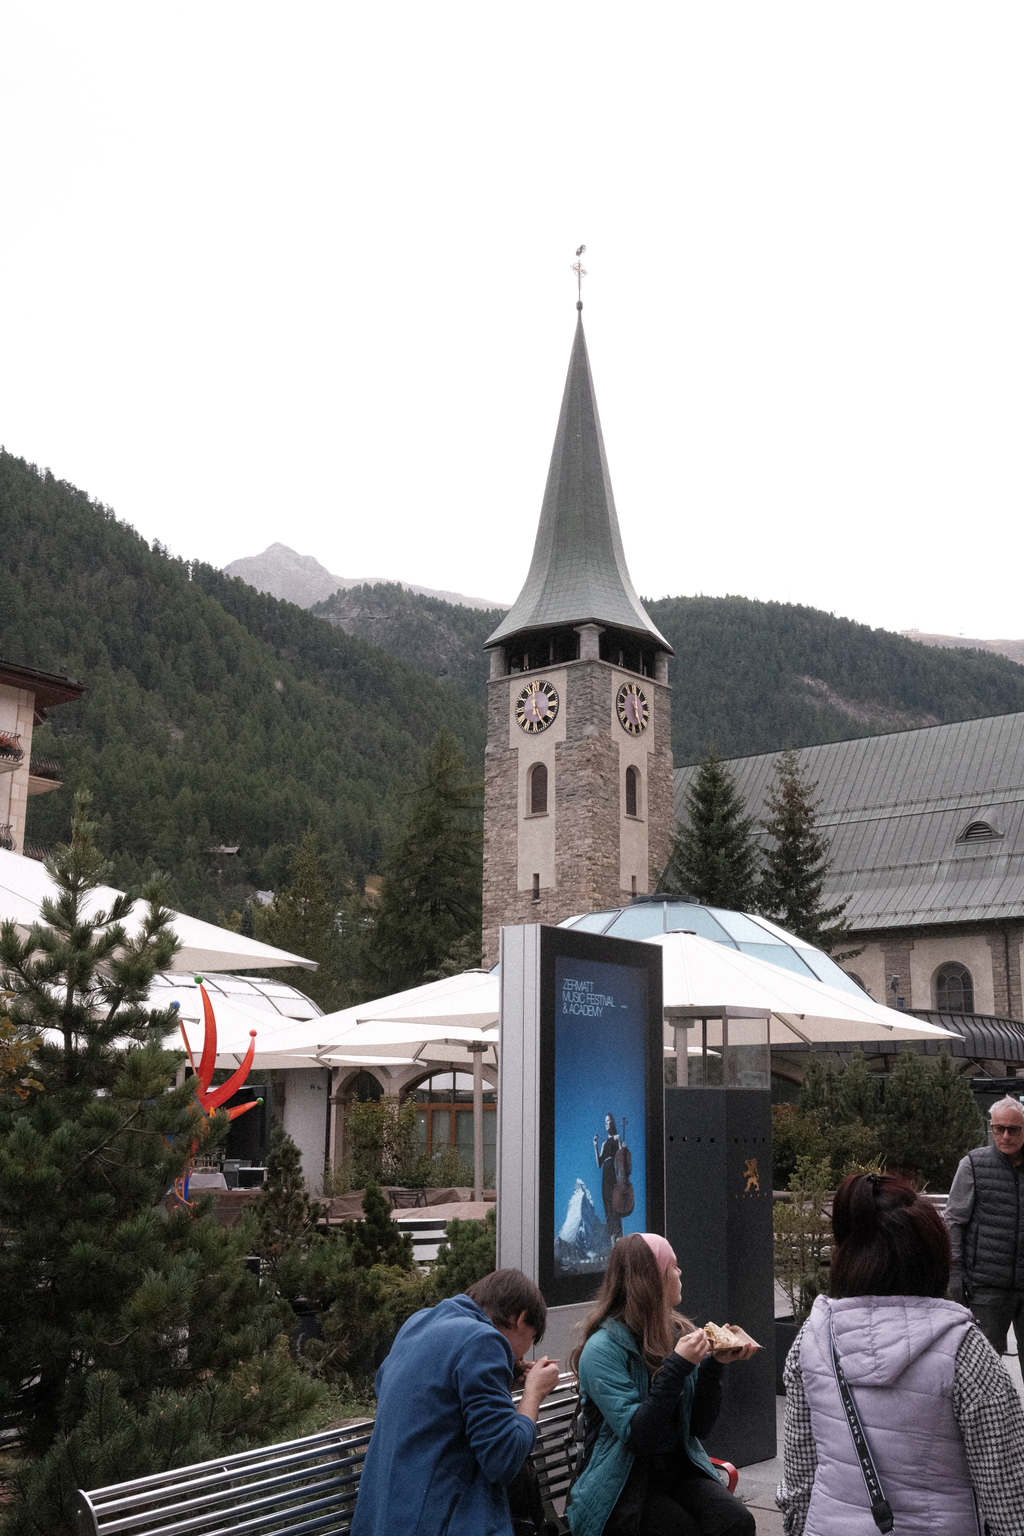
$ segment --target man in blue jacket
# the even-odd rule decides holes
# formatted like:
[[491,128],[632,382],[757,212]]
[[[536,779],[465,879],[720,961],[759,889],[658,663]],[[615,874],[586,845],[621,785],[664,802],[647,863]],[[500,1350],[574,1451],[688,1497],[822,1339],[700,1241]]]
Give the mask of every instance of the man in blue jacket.
[[[523,1364],[523,1356],[542,1338],[547,1309],[538,1288],[517,1269],[495,1271],[460,1295],[417,1313],[404,1324],[376,1377],[377,1418],[364,1463],[351,1536],[511,1536],[512,1526],[506,1490],[534,1448],[538,1406],[558,1382],[558,1364],[545,1358]],[[525,1372],[522,1402],[517,1412],[510,1396],[516,1366]]]

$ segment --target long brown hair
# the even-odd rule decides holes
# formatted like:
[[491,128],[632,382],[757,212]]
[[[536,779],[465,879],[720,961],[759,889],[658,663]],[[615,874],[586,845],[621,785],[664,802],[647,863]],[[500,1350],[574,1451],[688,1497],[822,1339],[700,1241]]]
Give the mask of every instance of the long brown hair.
[[576,1375],[583,1346],[608,1318],[620,1321],[634,1337],[649,1371],[654,1374],[672,1350],[681,1331],[692,1332],[693,1324],[667,1306],[662,1273],[650,1248],[640,1235],[632,1234],[623,1238],[614,1246],[609,1263],[592,1309],[584,1321],[582,1342],[569,1353],[569,1369]]

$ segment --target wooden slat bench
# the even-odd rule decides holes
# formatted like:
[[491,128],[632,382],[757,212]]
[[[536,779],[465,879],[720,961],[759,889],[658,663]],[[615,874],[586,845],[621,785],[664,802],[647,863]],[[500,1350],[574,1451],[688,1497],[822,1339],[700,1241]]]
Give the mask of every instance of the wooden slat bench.
[[[80,1536],[293,1536],[342,1536],[349,1531],[362,1468],[374,1421],[362,1420],[335,1430],[78,1494],[77,1523]],[[576,1381],[567,1372],[541,1406],[534,1458],[547,1514],[566,1531],[562,1511],[571,1480],[570,1446],[577,1395]],[[731,1463],[715,1461],[733,1491],[738,1474]]]

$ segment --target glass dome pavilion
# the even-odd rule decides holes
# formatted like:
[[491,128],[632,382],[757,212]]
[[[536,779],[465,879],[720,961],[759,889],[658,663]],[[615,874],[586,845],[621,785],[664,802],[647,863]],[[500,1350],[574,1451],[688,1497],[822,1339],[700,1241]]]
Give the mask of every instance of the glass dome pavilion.
[[811,977],[843,991],[864,997],[864,989],[825,953],[762,917],[700,905],[674,896],[657,896],[620,907],[569,917],[558,926],[625,939],[644,941],[664,932],[687,931],[803,976]]

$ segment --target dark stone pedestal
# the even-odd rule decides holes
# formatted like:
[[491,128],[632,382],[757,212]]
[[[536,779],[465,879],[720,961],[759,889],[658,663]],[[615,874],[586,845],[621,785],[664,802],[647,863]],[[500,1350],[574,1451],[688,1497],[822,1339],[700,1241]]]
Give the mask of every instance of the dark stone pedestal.
[[776,1456],[776,1414],[770,1091],[757,1089],[666,1089],[666,1235],[675,1250],[682,1273],[682,1311],[701,1325],[709,1320],[739,1325],[763,1346],[751,1361],[725,1366],[723,1413],[704,1443],[709,1453],[744,1467]]

